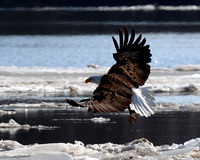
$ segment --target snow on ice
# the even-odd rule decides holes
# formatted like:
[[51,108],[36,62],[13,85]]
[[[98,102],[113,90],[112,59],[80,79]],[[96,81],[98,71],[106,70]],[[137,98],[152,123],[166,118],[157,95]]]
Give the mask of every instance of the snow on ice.
[[[85,79],[92,75],[98,75],[105,74],[109,68],[93,68],[89,67],[80,69],[81,68],[52,68],[30,67],[0,67],[0,89],[1,97],[22,97],[27,96],[48,97],[57,97],[61,96],[65,97],[68,96],[72,97],[77,97],[90,96],[95,88],[96,88],[96,84],[84,84]],[[176,69],[152,69],[152,72],[146,84],[151,90],[157,93],[181,93],[186,92],[199,94],[200,90],[200,66],[191,67],[193,66],[182,66]]]
[[[19,67],[11,66],[9,67],[0,67],[0,98],[1,103],[0,108],[66,108],[71,106],[66,106],[65,99],[67,97],[74,97],[78,98],[87,97],[91,96],[93,91],[97,86],[94,84],[85,84],[84,81],[87,78],[92,75],[98,75],[105,74],[109,68],[92,67],[80,68],[54,68],[32,67]],[[177,68],[173,69],[163,68],[165,69],[153,69],[149,78],[145,86],[146,87],[157,95],[162,94],[187,94],[200,95],[200,66],[181,66]],[[196,111],[200,110],[199,106],[200,102],[196,101],[192,104],[187,105],[173,104],[157,104],[155,109],[159,111],[181,109],[185,110],[187,108],[191,110],[192,107]],[[55,99],[50,101],[48,99],[45,101],[41,101],[37,102],[34,98],[39,97],[45,98],[52,97],[60,97],[59,102],[56,102]],[[27,102],[27,99],[23,100],[24,97],[32,98],[33,96],[34,101]],[[14,100],[22,98],[22,101]],[[4,112],[0,112],[1,115]]]
[[[85,145],[82,141],[75,141],[75,144],[69,143],[56,143],[36,144],[22,145],[16,141],[10,140],[0,140],[0,159],[3,160],[41,160],[39,159],[48,160],[62,159],[71,160],[96,160],[103,159],[101,160],[114,159],[128,159],[151,160],[160,160],[158,159],[167,160],[193,160],[200,159],[200,138],[192,139],[182,144],[163,145],[159,146],[155,146],[145,138],[141,138],[125,144],[115,144],[110,142],[102,144],[89,144]],[[40,125],[38,126],[31,126],[27,124],[21,125],[12,119],[7,123],[0,123],[0,129],[9,128],[7,129],[14,128],[26,129],[33,128],[43,129],[46,128],[51,128],[49,127]],[[109,121],[111,119],[99,117],[95,117],[90,120],[99,123],[103,123]]]
[[146,139],[142,138],[133,141],[126,144],[114,144],[109,142],[102,144],[91,144],[85,145],[81,142],[76,140],[74,144],[70,143],[52,143],[44,144],[22,145],[15,141],[6,140],[4,141],[0,141],[0,159],[5,160],[39,160],[41,159],[46,160],[62,159],[71,160],[87,160],[92,159],[90,160],[107,159],[127,159],[150,160],[194,160],[200,158],[200,138],[193,139],[182,144],[176,144],[159,146],[155,146],[150,142]]

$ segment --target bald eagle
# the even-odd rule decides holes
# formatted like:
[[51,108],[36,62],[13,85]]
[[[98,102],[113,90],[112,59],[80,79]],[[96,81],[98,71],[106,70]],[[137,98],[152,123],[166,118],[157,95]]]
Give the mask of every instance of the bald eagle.
[[134,42],[135,36],[135,32],[133,28],[131,35],[129,40],[129,35],[127,27],[125,25],[124,30],[124,36],[121,29],[119,29],[119,45],[114,37],[112,37],[116,51],[117,52],[112,55],[116,62],[110,69],[107,74],[98,76],[92,76],[85,80],[85,84],[89,82],[98,84],[98,87],[94,91],[92,96],[88,99],[77,102],[70,99],[65,100],[71,105],[74,106],[87,107],[89,112],[123,112],[126,108],[130,112],[129,120],[132,124],[136,118],[138,114],[142,116],[148,117],[154,114],[153,108],[155,104],[154,103],[154,98],[148,90],[143,88],[139,89],[139,87],[144,85],[149,76],[150,72],[151,53],[150,52],[149,45],[145,45],[146,39],[142,39],[141,33]]

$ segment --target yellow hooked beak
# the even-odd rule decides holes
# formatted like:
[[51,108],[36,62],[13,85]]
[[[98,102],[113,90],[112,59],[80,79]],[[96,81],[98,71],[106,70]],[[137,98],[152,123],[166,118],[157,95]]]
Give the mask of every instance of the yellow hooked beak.
[[90,78],[89,78],[85,80],[85,84],[86,83],[90,82]]

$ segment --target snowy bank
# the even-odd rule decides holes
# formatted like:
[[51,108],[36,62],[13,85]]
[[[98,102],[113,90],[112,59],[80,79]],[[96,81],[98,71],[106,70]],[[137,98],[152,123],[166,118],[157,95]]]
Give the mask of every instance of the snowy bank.
[[147,139],[141,138],[126,144],[112,144],[114,143],[96,144],[85,145],[79,141],[75,141],[75,144],[67,143],[56,143],[42,144],[26,145],[22,145],[15,141],[5,140],[7,141],[0,141],[0,159],[4,160],[14,160],[12,159],[19,160],[33,160],[31,159],[37,160],[41,159],[46,160],[62,159],[71,160],[83,160],[94,159],[92,160],[105,159],[124,159],[155,160],[160,160],[158,159],[167,160],[191,160],[195,159],[200,158],[200,138],[193,139],[182,144],[176,144],[159,146],[155,146],[150,142]]

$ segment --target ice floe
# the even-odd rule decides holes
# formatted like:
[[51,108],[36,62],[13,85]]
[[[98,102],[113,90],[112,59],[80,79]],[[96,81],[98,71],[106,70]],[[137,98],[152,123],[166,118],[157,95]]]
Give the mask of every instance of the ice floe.
[[[92,75],[100,75],[105,74],[108,70],[108,68],[95,68],[91,67],[81,68],[52,68],[30,67],[18,67],[12,66],[10,67],[0,67],[0,74],[1,72],[0,81],[0,96],[5,98],[16,97],[67,97],[65,96],[76,97],[91,96],[93,91],[97,86],[94,84],[85,84],[84,81],[87,78]],[[200,90],[200,71],[199,66],[182,66],[175,69],[152,69],[152,72],[146,84],[151,90],[157,93],[181,93],[186,92],[199,94]]]
[[158,103],[155,108],[156,113],[157,112],[170,111],[186,111],[199,112],[200,110],[200,103],[185,104],[169,103],[161,103],[163,104],[159,103],[161,104]]
[[[105,74],[108,70],[108,68],[95,67],[77,68],[55,68],[33,67],[21,67],[12,66],[8,67],[0,67],[0,107],[1,109],[0,114],[10,113],[3,110],[19,108],[37,108],[41,109],[48,108],[56,108],[81,109],[79,108],[73,108],[65,103],[65,99],[68,97],[72,98],[73,97],[79,98],[91,96],[96,86],[95,84],[85,84],[84,81],[86,78],[92,75],[100,75]],[[164,68],[153,68],[150,76],[146,83],[145,87],[157,94],[155,95],[172,94],[180,95],[183,94],[190,94],[197,95],[197,100],[200,93],[200,66],[186,65],[188,66],[181,66],[174,69]],[[180,110],[186,110],[199,111],[199,101],[191,104],[167,103],[161,103],[157,102],[156,109],[157,111]]]
[[91,119],[92,122],[99,123],[105,123],[110,121],[110,118],[99,117],[95,117]]
[[8,123],[3,123],[5,122],[0,123],[0,128],[20,128],[25,129],[30,128],[30,125],[26,124],[25,125],[21,125],[12,119],[10,119]]
[[7,114],[8,115],[15,114],[17,112],[14,110],[6,110],[0,109],[0,116],[3,115]]
[[15,141],[5,140],[0,141],[0,158],[3,160],[10,160],[14,159],[17,160],[21,159],[26,160],[33,160],[31,159],[37,160],[41,159],[46,160],[46,159],[51,160],[57,159],[78,160],[86,160],[91,159],[95,160],[104,159],[128,159],[151,160],[194,160],[200,158],[200,138],[193,139],[188,141],[183,144],[175,144],[169,145],[155,146],[150,142],[147,139],[141,138],[125,144],[114,144],[109,142],[102,144],[92,144],[84,145],[84,143],[76,140],[74,144],[70,143],[52,143],[44,144],[22,145]]
[[11,119],[10,119],[8,123],[3,123],[5,122],[0,123],[0,130],[5,129],[9,130],[10,129],[28,129],[32,128],[41,129],[54,129],[58,127],[54,126],[47,126],[41,125],[35,126],[31,126],[28,124],[24,124],[22,125],[16,122],[15,120]]
[[200,71],[200,65],[182,65],[178,67],[175,69],[178,71]]

